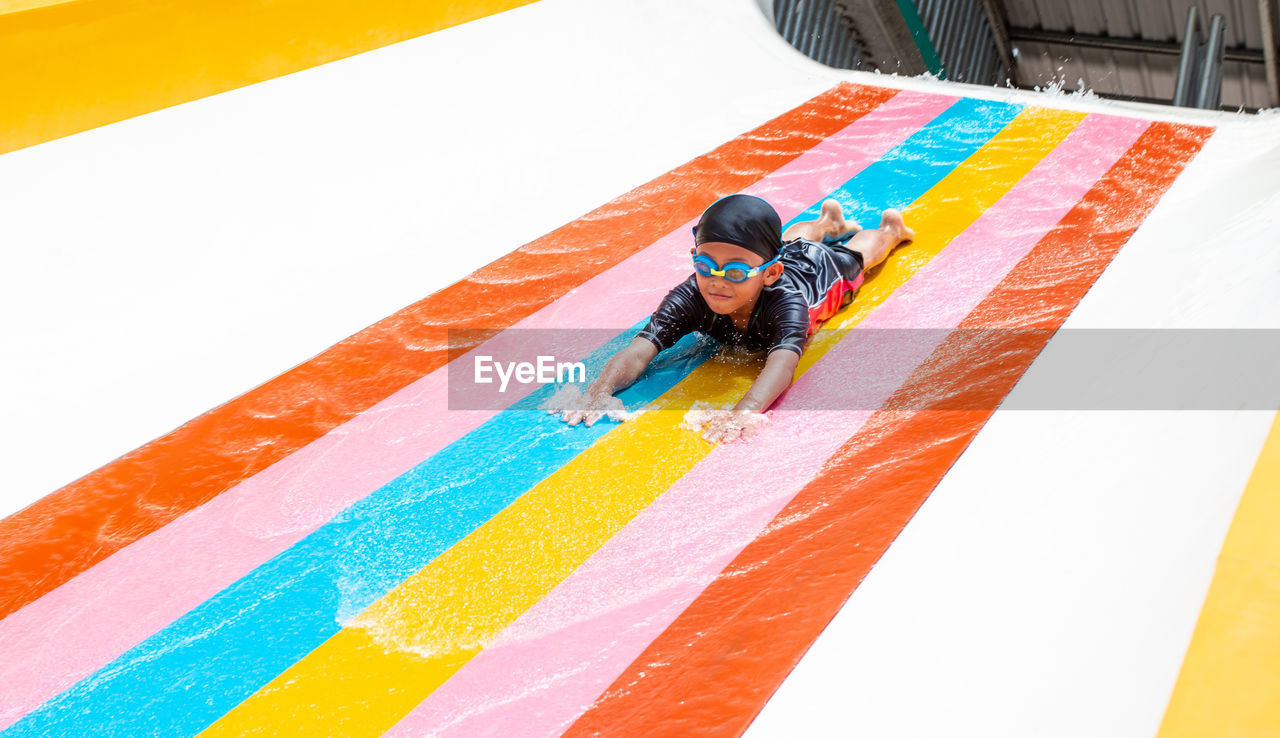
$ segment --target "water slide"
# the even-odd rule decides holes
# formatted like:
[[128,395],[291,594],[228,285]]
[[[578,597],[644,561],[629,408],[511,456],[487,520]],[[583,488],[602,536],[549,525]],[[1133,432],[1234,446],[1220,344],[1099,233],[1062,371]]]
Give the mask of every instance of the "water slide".
[[[0,727],[4,735],[487,735],[1262,736],[1280,731],[1280,550],[1273,532],[1280,523],[1280,288],[1280,121],[833,70],[809,61],[776,36],[762,7],[746,0],[552,0],[467,3],[232,2],[12,1],[0,7],[5,96],[0,151],[3,455],[0,465]],[[735,191],[765,196],[788,223],[808,219],[829,196],[865,226],[896,206],[919,234],[868,276],[854,301],[815,333],[791,387],[754,438],[713,447],[681,425],[692,402],[731,403],[749,386],[761,362],[690,335],[619,396],[636,418],[571,428],[538,409],[557,387],[532,381],[466,396],[480,356],[524,356],[543,347],[594,372],[640,328],[667,289],[689,275],[690,226],[709,203]]]

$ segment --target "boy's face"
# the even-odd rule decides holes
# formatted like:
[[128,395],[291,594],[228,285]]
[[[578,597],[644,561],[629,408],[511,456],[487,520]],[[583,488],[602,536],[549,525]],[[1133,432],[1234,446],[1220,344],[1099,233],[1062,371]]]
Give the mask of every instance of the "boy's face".
[[[776,262],[759,274],[744,281],[735,283],[721,277],[695,274],[700,292],[710,308],[716,313],[739,318],[748,318],[764,286],[772,284],[782,275],[783,267],[782,262]],[[732,244],[717,242],[708,242],[697,247],[697,253],[705,255],[722,266],[730,262],[743,262],[752,267],[762,265],[767,260],[748,249]]]

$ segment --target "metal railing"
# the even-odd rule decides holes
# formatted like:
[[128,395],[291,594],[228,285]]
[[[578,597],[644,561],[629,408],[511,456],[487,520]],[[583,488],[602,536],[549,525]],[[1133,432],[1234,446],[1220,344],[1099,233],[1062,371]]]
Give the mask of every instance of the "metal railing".
[[1212,16],[1207,36],[1203,33],[1199,9],[1194,5],[1189,8],[1186,27],[1173,99],[1174,106],[1216,109],[1220,106],[1225,50],[1225,17],[1219,13]]

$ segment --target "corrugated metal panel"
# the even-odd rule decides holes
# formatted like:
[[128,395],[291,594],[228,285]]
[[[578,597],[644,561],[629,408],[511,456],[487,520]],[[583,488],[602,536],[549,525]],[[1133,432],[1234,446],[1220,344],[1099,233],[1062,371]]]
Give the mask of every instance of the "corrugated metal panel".
[[[1079,81],[1083,79],[1083,87],[1101,95],[1123,96],[1165,103],[1172,99],[1177,70],[1177,57],[1029,43],[1018,44],[1020,54],[1016,79],[1019,85],[1046,87],[1059,84],[1066,92],[1081,88]],[[1242,107],[1253,109],[1268,106],[1265,75],[1260,65],[1229,61],[1224,64],[1222,105],[1229,108]]]
[[[1065,2],[1050,0],[1003,0],[1010,27],[1017,27],[1162,41],[1182,41],[1188,8],[1193,4],[1188,0],[1072,0]],[[1262,40],[1255,2],[1242,0],[1199,0],[1197,4],[1206,17],[1221,13],[1227,18],[1227,46],[1261,48]]]
[[846,6],[837,0],[774,0],[773,11],[776,28],[785,39],[801,52],[818,61],[833,67],[850,69],[861,68],[864,52]]
[[993,34],[985,16],[981,0],[915,0],[916,7],[925,25],[926,32],[937,51],[948,79],[979,84],[997,84],[1002,76]]
[[[1078,80],[1084,80],[1085,87],[1100,94],[1166,101],[1171,100],[1177,69],[1177,56],[1087,48],[1073,45],[1014,40],[1019,53],[1014,81],[1021,86],[1045,86],[1060,80],[1068,90],[1078,89]],[[1190,0],[1002,0],[1010,27],[1107,37],[1182,44]],[[1262,49],[1262,36],[1256,0],[1198,0],[1205,21],[1214,14],[1222,14],[1226,20],[1227,49]],[[1264,65],[1230,60],[1224,64],[1222,99],[1223,107],[1267,107],[1269,103]]]

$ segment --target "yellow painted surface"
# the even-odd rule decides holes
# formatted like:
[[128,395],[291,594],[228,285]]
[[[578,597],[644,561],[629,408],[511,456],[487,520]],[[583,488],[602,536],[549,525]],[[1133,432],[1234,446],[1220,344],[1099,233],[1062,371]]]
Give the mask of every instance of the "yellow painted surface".
[[[696,369],[655,403],[658,408],[616,428],[354,619],[343,630],[213,725],[204,735],[263,733],[378,735],[392,726],[494,639],[499,632],[571,574],[604,543],[709,453],[712,447],[691,432],[677,428],[691,401],[731,402],[741,396],[752,382],[759,365],[732,364],[713,359]],[[916,242],[897,251],[864,285],[854,303],[821,329],[803,359],[797,373],[805,372],[835,343],[829,338],[857,324],[968,226],[1062,140],[1084,118],[1081,114],[1030,108],[906,211],[907,222],[918,231]]]
[[66,2],[73,2],[76,0],[0,0],[0,15],[28,10],[36,8],[59,4]]
[[36,0],[8,0],[0,12],[0,154],[152,111],[288,74],[524,5],[535,0],[187,0],[75,0],[53,3]]
[[1255,738],[1280,736],[1280,414],[1277,414],[1230,528],[1210,589],[1160,730],[1160,738]]

